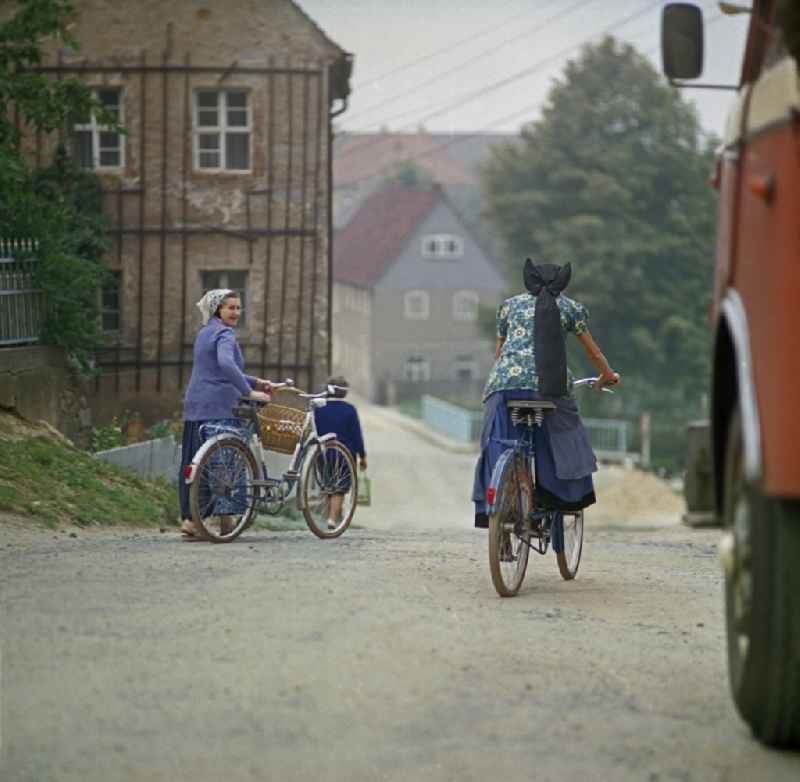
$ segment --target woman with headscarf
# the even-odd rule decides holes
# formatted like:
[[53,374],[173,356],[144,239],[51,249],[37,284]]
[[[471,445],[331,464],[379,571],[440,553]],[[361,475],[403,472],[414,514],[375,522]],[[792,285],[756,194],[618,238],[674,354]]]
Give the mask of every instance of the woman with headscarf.
[[[269,402],[270,381],[244,374],[244,361],[234,333],[241,315],[241,301],[238,292],[226,289],[216,289],[207,292],[197,304],[203,323],[194,343],[192,372],[184,400],[184,421],[181,466],[179,477],[179,489],[182,521],[181,530],[186,536],[192,537],[197,533],[189,503],[189,488],[183,480],[183,471],[205,440],[201,429],[202,424],[241,426],[240,422],[232,416],[232,409],[243,396],[255,401]],[[223,516],[222,534],[227,520]]]
[[571,265],[535,264],[528,258],[523,269],[526,292],[506,300],[498,307],[496,360],[484,390],[484,419],[481,437],[481,453],[476,467],[472,498],[475,504],[475,527],[488,528],[486,494],[495,464],[505,447],[499,440],[519,439],[523,432],[512,424],[506,402],[515,399],[546,400],[555,402],[557,409],[545,415],[542,426],[535,430],[537,507],[566,511],[580,510],[595,502],[592,474],[597,468],[595,457],[571,394],[572,376],[567,367],[565,337],[570,332],[576,335],[599,374],[597,389],[619,382],[619,375],[613,371],[589,332],[587,310],[583,305],[562,294],[571,277]]

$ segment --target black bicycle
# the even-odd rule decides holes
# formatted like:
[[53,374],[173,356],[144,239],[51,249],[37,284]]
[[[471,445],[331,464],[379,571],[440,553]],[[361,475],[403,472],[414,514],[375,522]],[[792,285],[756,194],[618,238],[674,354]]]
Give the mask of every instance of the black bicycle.
[[[557,408],[553,402],[534,400],[508,400],[511,422],[524,428],[521,439],[501,440],[502,444],[507,446],[496,463],[487,493],[489,524],[489,563],[492,580],[498,594],[504,598],[517,595],[525,576],[530,550],[544,556],[552,545],[561,576],[566,580],[575,579],[582,554],[584,523],[583,511],[555,511],[538,508],[535,501],[536,491],[534,432],[543,423],[545,415]],[[574,382],[573,387],[593,387],[598,378],[585,378]]]

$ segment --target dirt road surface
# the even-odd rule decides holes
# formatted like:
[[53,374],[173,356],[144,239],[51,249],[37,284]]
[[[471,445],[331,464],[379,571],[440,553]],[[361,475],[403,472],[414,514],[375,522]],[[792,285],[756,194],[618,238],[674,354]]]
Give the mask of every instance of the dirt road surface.
[[374,486],[374,505],[358,510],[357,525],[336,541],[319,541],[308,532],[251,532],[228,546],[181,542],[176,534],[127,530],[35,532],[7,523],[0,544],[0,778],[5,782],[170,782],[353,781],[482,780],[689,782],[798,782],[800,755],[765,750],[736,716],[727,688],[717,532],[679,526],[680,502],[650,477],[609,469],[598,475],[599,506],[588,515],[584,558],[576,581],[562,582],[553,556],[533,556],[519,597],[498,599],[489,580],[485,533],[473,530],[468,499],[474,457],[425,438],[394,416],[364,405],[362,413]]

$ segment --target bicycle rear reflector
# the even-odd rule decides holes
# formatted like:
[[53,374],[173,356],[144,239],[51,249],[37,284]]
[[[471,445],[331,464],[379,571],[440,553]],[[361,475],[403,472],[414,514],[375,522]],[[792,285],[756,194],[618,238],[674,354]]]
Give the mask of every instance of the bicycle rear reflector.
[[496,491],[495,487],[490,487],[487,491],[486,499],[489,505],[494,505],[495,500],[496,496]]
[[183,473],[183,477],[185,481],[190,481],[192,477],[193,471],[193,465],[189,464],[184,467]]

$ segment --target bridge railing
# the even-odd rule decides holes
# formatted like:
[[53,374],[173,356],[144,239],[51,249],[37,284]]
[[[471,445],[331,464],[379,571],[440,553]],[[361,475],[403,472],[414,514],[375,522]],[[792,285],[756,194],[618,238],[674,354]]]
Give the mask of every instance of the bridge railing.
[[[481,412],[467,409],[430,395],[422,395],[422,419],[431,429],[464,443],[477,442],[480,436],[483,417]],[[602,461],[626,463],[639,461],[639,453],[628,452],[628,422],[624,420],[584,418],[583,422],[588,432],[591,444],[598,458]]]

